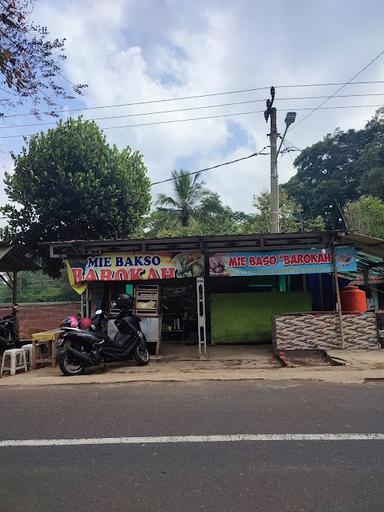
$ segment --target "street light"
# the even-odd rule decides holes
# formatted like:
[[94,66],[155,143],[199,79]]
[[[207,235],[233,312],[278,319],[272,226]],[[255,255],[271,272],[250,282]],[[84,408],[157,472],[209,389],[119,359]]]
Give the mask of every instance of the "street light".
[[279,155],[287,132],[290,125],[294,123],[296,118],[296,112],[287,112],[285,120],[286,127],[277,150],[276,152],[278,134],[276,127],[276,108],[271,108],[271,132],[270,136],[271,142],[271,227],[270,231],[273,233],[279,233],[280,229],[279,222],[279,190],[277,166],[277,160]]
[[296,116],[296,112],[288,112],[285,119],[285,123],[287,127],[287,128],[292,124],[295,122]]
[[275,88],[271,87],[270,93],[271,95],[271,99],[266,100],[266,109],[264,113],[264,117],[266,122],[270,121],[270,167],[271,189],[271,206],[270,213],[271,217],[270,232],[273,233],[279,233],[279,191],[277,165],[277,160],[288,129],[291,124],[295,122],[296,116],[296,112],[287,112],[285,120],[286,127],[279,146],[277,150],[277,140],[278,136],[277,127],[277,110],[273,105],[275,97]]
[[296,112],[289,112],[286,114],[285,121],[286,127],[282,137],[281,136],[281,140],[276,156],[276,160],[279,154],[283,143],[287,132],[290,125],[294,123],[296,118]]

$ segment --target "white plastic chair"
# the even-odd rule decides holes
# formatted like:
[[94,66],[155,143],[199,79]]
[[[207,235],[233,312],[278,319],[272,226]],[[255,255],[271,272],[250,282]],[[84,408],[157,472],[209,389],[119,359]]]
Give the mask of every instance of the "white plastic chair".
[[[11,376],[15,375],[18,370],[23,370],[27,373],[27,368],[26,355],[25,351],[21,348],[22,349],[9,349],[4,351],[3,355],[1,368],[0,375],[4,372],[9,371]],[[7,358],[9,361],[9,366],[6,365]]]
[[27,366],[31,367],[32,363],[32,342],[31,344],[27,344],[22,346],[22,348],[25,352],[26,358]]

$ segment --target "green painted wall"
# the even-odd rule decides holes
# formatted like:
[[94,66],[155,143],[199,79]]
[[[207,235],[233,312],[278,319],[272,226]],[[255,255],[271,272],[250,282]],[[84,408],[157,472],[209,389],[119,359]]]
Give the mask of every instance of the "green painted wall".
[[311,310],[311,298],[307,292],[291,292],[285,293],[271,292],[249,293],[219,293],[210,295],[211,317],[211,329],[212,343],[234,343],[267,342],[271,341],[272,325],[272,316],[283,313],[294,312],[303,312]]

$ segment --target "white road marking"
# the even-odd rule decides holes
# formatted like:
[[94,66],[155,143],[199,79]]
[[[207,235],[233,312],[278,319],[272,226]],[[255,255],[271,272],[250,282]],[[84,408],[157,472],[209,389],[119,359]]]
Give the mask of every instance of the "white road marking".
[[384,433],[328,433],[292,434],[243,434],[221,435],[158,436],[136,437],[75,438],[61,439],[37,439],[15,440],[4,440],[0,441],[0,448],[13,447],[34,447],[100,445],[129,444],[137,445],[176,443],[199,443],[232,442],[256,442],[279,441],[384,441]]

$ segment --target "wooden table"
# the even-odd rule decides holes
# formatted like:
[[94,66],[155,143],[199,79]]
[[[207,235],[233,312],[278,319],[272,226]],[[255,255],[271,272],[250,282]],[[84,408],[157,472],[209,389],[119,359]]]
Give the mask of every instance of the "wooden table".
[[[36,369],[38,364],[50,363],[52,367],[56,367],[56,343],[59,335],[61,331],[59,328],[54,330],[46,331],[32,334],[32,359],[31,363],[32,369]],[[38,358],[38,345],[44,345],[48,347],[48,353],[47,357],[42,357],[41,352]]]

